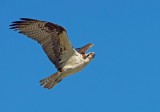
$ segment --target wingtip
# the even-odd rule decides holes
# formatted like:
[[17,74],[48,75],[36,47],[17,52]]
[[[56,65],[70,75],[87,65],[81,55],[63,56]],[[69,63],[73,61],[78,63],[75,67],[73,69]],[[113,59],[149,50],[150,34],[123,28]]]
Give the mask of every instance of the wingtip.
[[26,18],[20,18],[20,20],[25,21],[36,21],[36,19]]
[[93,43],[89,43],[89,44],[86,45],[89,46],[90,48],[95,45]]
[[92,46],[94,46],[94,44],[92,43],[89,44]]

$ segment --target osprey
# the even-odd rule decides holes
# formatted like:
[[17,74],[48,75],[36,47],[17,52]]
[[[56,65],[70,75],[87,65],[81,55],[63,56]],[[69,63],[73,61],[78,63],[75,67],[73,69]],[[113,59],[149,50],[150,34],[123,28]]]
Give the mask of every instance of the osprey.
[[81,70],[94,58],[95,54],[94,52],[91,52],[87,54],[85,52],[93,46],[93,44],[88,44],[80,48],[78,48],[74,49],[71,44],[68,38],[66,30],[63,27],[56,24],[50,22],[32,19],[26,18],[19,18],[22,20],[18,21],[12,22],[10,29],[14,29],[16,31],[18,30],[19,32],[38,42],[42,47],[44,51],[47,55],[50,61],[54,64],[57,69],[57,72],[44,79],[40,80],[41,85],[45,88],[51,89],[53,87],[64,78]]

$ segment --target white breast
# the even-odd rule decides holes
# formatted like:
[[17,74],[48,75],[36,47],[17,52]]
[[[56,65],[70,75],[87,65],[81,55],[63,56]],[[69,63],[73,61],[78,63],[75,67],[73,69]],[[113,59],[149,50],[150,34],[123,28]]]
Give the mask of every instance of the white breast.
[[63,69],[64,78],[65,77],[80,71],[80,69],[81,71],[84,66],[84,62],[82,57],[81,54],[80,54],[77,52],[75,52],[75,53],[67,62]]

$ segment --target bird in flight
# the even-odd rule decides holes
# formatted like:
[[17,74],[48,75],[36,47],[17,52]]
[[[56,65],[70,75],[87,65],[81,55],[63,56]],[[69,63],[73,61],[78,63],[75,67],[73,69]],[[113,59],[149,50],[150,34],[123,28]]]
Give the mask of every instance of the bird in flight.
[[57,72],[41,80],[40,79],[40,84],[45,88],[51,89],[53,87],[64,78],[70,75],[80,71],[90,62],[91,62],[94,57],[95,57],[95,53],[93,52],[91,52],[87,54],[86,51],[91,48],[94,44],[92,44],[90,43],[80,48],[73,48],[73,47],[70,42],[67,35],[67,31],[63,27],[53,23],[45,21],[32,19],[26,18],[20,18],[20,20],[19,21],[15,21],[10,25],[10,29],[13,29],[18,32],[23,34],[36,41],[41,45],[44,51],[48,57],[50,61],[54,64],[57,69]]

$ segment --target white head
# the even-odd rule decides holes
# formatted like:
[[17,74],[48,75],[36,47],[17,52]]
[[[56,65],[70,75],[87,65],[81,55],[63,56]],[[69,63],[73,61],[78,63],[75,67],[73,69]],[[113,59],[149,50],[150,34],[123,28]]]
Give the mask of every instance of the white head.
[[86,58],[84,59],[85,63],[86,66],[89,62],[91,62],[94,57],[95,57],[95,53],[93,52],[89,52],[91,53],[86,54]]
[[95,57],[95,53],[93,52],[89,52],[91,53],[86,54],[86,59],[87,57],[90,61],[91,60]]

